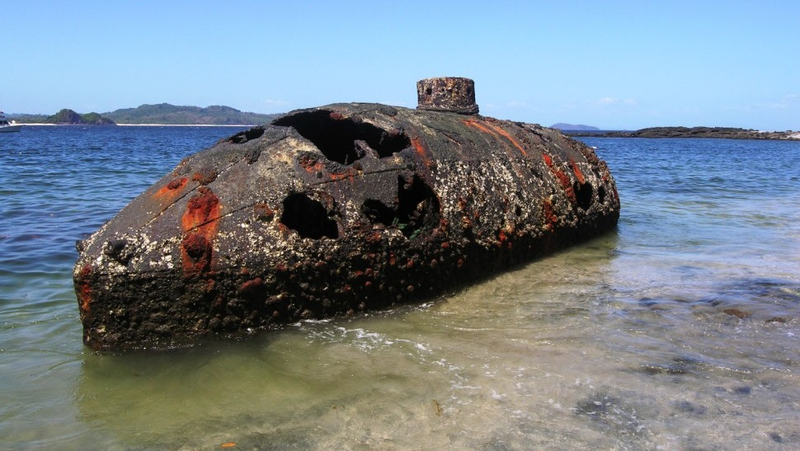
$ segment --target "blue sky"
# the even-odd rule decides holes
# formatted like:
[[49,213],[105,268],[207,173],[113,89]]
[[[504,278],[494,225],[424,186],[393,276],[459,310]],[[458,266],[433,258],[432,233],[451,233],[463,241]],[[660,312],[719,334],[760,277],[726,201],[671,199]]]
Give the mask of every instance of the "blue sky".
[[546,1],[316,1],[60,1],[3,1],[0,25],[3,46],[0,61],[0,107],[8,113],[54,113],[65,107],[82,113],[107,111],[155,103],[202,106],[226,105],[248,112],[273,113],[337,102],[368,101],[416,107],[416,80],[434,76],[463,76],[475,79],[477,101],[483,115],[548,125],[558,122],[581,123],[608,129],[634,129],[652,126],[728,126],[773,130],[800,129],[800,1]]

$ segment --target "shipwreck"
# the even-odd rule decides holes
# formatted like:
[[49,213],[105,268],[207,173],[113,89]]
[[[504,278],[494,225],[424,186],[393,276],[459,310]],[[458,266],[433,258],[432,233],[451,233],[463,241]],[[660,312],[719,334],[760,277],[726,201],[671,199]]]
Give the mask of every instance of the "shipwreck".
[[87,239],[77,243],[79,255],[73,275],[85,345],[98,351],[182,346],[211,335],[236,336],[278,328],[305,319],[346,316],[403,303],[428,300],[511,267],[607,232],[617,226],[620,204],[613,176],[591,148],[558,132],[538,125],[500,120],[479,115],[471,79],[443,77],[418,82],[418,109],[363,103],[335,104],[289,112],[268,124],[243,131],[189,157],[134,200]]

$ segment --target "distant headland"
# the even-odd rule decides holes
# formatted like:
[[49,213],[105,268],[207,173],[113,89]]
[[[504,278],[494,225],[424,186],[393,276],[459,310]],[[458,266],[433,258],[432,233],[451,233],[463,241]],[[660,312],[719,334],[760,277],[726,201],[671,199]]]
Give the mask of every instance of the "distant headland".
[[566,128],[561,130],[564,134],[574,137],[610,137],[633,138],[702,138],[735,139],[776,140],[800,140],[800,131],[761,131],[749,129],[725,127],[654,127],[631,131],[610,131]]
[[[13,114],[7,115],[18,123],[30,125],[85,125],[98,126],[131,125],[177,125],[236,126],[248,126],[268,123],[281,115],[244,112],[228,106],[215,105],[206,107],[186,106],[177,106],[166,103],[159,104],[144,104],[134,108],[119,109],[114,111],[100,114],[93,112],[84,114],[80,114],[70,109],[63,109],[54,115],[26,114]],[[654,127],[635,130],[602,130],[597,127],[579,124],[557,123],[549,126],[573,137],[669,138],[709,138],[732,139],[785,140],[800,140],[800,131],[762,131],[749,129],[726,127]]]
[[563,131],[601,131],[597,127],[579,124],[557,123],[550,126],[552,128]]
[[19,123],[35,125],[135,125],[247,125],[265,124],[280,115],[276,114],[264,114],[245,112],[226,106],[215,105],[203,108],[194,106],[179,106],[164,103],[152,105],[145,104],[135,108],[120,109],[102,114],[94,113],[80,114],[70,109],[63,109],[54,115],[14,114],[13,118]]
[[114,121],[104,117],[97,113],[80,114],[70,109],[61,109],[58,113],[49,116],[45,115],[8,115],[14,118],[16,122],[28,125],[81,125],[104,126],[112,126],[116,125]]

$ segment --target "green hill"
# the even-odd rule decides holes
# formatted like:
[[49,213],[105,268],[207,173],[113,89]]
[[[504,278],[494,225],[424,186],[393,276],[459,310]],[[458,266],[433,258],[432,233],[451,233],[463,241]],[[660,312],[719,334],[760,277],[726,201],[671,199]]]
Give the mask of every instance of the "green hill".
[[116,125],[113,121],[97,113],[80,114],[70,109],[63,109],[54,115],[47,117],[43,122],[45,123],[77,125]]
[[111,119],[117,123],[124,124],[189,124],[212,125],[246,125],[265,124],[279,115],[275,114],[263,114],[243,112],[230,107],[217,105],[204,108],[192,106],[176,106],[165,103],[152,105],[145,104],[135,108],[119,109],[113,112],[103,113],[103,116]]
[[97,113],[80,114],[70,109],[63,109],[54,115],[32,114],[17,114],[8,116],[13,118],[20,123],[43,124],[72,125],[116,125],[113,121]]

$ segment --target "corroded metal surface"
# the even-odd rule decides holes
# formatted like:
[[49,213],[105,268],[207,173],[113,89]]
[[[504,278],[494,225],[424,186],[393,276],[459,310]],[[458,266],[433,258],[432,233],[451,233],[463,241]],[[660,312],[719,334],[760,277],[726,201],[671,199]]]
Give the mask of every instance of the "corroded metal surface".
[[265,126],[242,132],[190,157],[136,199],[88,239],[80,243],[74,279],[86,345],[97,350],[176,346],[210,334],[241,334],[303,320],[345,315],[433,297],[515,265],[614,228],[619,217],[619,199],[611,173],[590,148],[557,132],[540,126],[444,112],[421,111],[375,104],[339,104],[292,112]]
[[417,82],[418,104],[417,108],[422,110],[454,112],[464,114],[478,114],[479,108],[475,101],[475,96],[474,81],[468,78],[458,77],[435,77],[421,80]]

